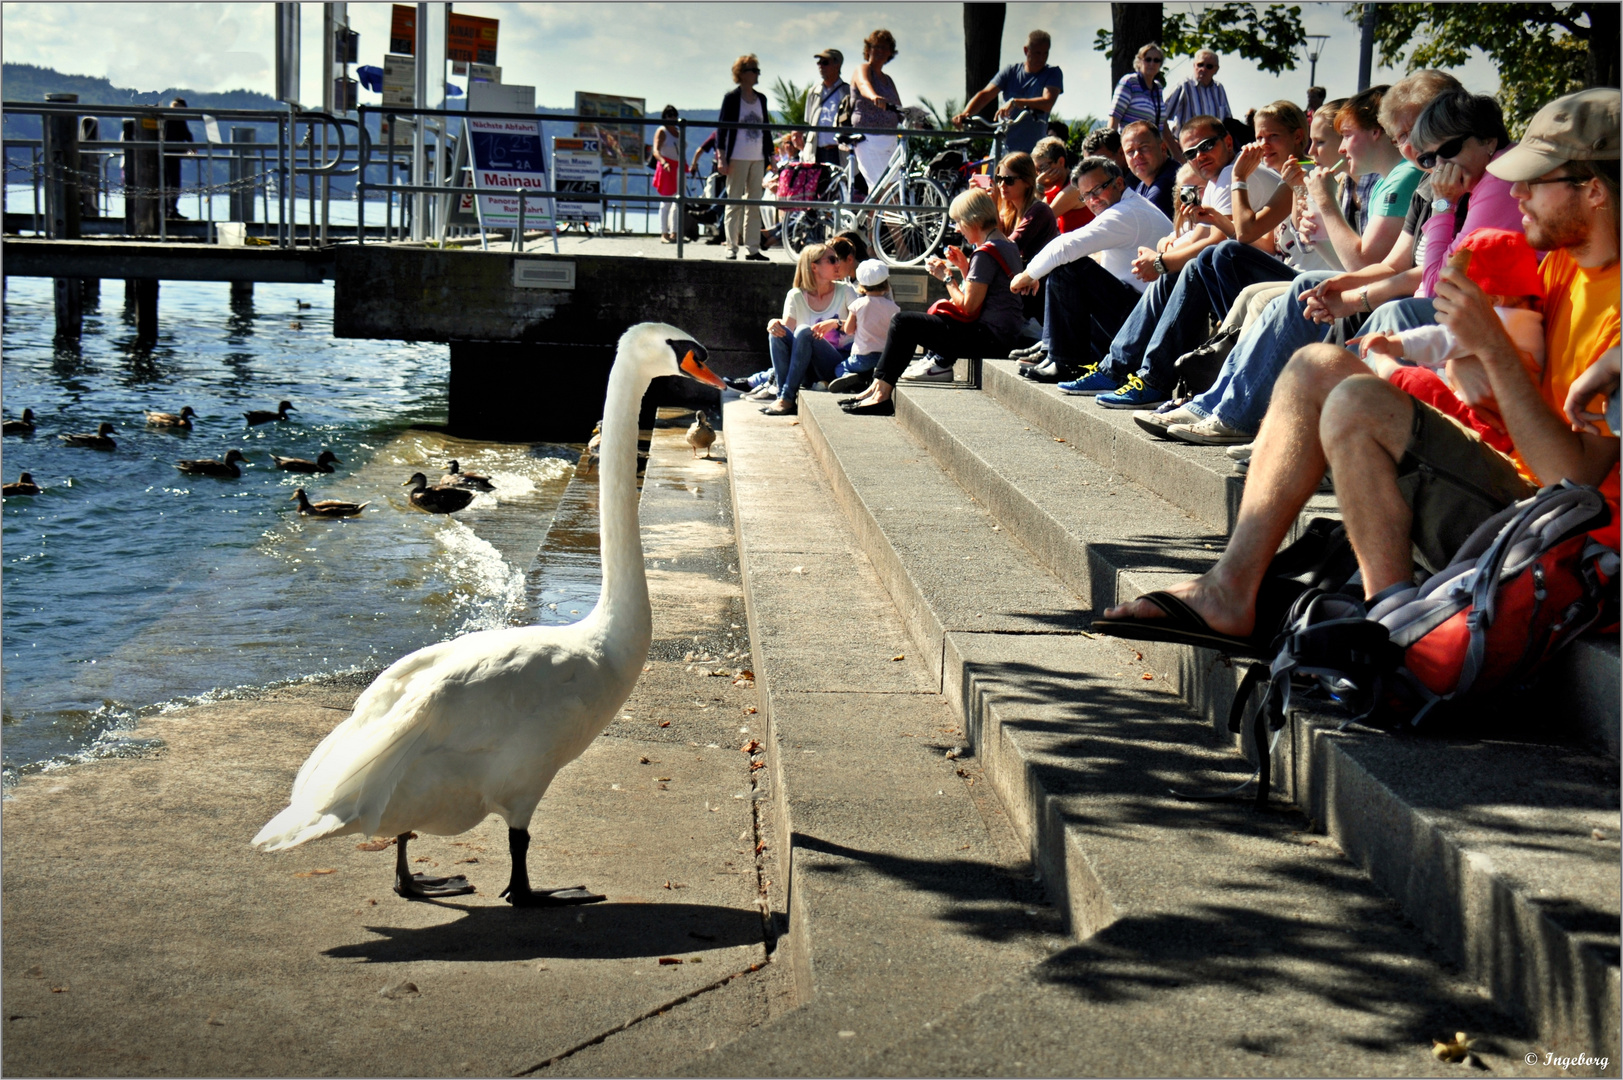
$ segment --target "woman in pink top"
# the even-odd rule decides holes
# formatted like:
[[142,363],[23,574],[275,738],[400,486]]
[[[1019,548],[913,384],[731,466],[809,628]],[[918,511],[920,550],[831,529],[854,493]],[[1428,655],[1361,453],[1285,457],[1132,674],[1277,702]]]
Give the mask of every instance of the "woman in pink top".
[[1442,92],[1420,114],[1411,133],[1412,144],[1421,150],[1416,164],[1429,171],[1434,198],[1432,215],[1421,227],[1425,250],[1421,285],[1416,296],[1430,297],[1447,258],[1463,238],[1481,227],[1523,232],[1522,215],[1516,199],[1510,195],[1510,184],[1488,173],[1487,164],[1513,147],[1498,103],[1490,96],[1472,94],[1462,89]]

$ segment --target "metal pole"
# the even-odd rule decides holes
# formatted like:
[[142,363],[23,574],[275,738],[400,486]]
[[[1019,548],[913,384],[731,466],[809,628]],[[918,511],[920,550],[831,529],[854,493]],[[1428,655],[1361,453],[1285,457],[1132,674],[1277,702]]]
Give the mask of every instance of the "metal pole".
[[686,121],[678,119],[678,163],[677,170],[679,181],[677,196],[676,222],[677,226],[677,248],[676,255],[679,260],[684,257],[685,233],[687,162],[685,147]]
[[1361,36],[1359,62],[1358,91],[1361,92],[1369,88],[1371,83],[1374,39],[1377,16],[1377,4],[1365,2],[1361,26]]
[[524,230],[526,219],[526,207],[527,189],[520,187],[519,192],[518,214],[517,227],[514,235],[513,250],[522,252]]
[[[428,67],[431,48],[428,29],[429,7],[428,3],[418,3],[416,7],[415,90],[413,104],[420,109],[425,107],[428,100]],[[414,118],[411,184],[419,187],[427,184],[426,153],[426,117],[419,115]],[[425,240],[426,196],[421,192],[415,192],[412,197],[412,218],[410,238],[414,241]]]
[[165,123],[160,113],[158,124],[158,142],[159,236],[161,242],[167,242],[167,221],[169,210],[169,199],[167,187],[167,156],[165,150]]

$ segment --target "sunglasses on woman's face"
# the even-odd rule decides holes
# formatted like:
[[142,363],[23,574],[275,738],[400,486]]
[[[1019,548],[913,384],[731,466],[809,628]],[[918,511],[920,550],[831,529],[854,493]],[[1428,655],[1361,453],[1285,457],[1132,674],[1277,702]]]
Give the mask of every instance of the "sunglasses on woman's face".
[[1000,185],[1006,185],[1014,183],[1022,179],[1018,176],[1006,175],[996,175],[994,178],[996,183]]
[[1431,170],[1442,160],[1451,160],[1461,151],[1466,141],[1471,136],[1463,135],[1440,145],[1437,149],[1420,154],[1417,158],[1417,163],[1422,169]]
[[1156,64],[1160,64],[1164,62],[1164,57],[1156,56],[1147,56],[1143,59],[1145,63]]
[[836,265],[843,261],[840,257],[834,254],[828,254],[816,261],[823,263]]
[[750,73],[759,74],[761,69],[759,67],[747,66],[741,69],[741,73]]

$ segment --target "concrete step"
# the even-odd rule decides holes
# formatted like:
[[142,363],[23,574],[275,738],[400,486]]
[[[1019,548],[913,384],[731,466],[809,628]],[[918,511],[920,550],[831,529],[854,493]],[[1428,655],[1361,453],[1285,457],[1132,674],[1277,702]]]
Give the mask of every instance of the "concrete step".
[[[1195,806],[1167,796],[1167,782],[1196,786],[1237,781],[1245,766],[1157,680],[1142,682],[1129,650],[1077,630],[1079,603],[893,423],[844,419],[854,429],[841,442],[873,514],[847,514],[855,489],[843,472],[824,478],[811,453],[817,426],[761,417],[749,402],[729,403],[724,426],[761,708],[769,725],[770,820],[788,861],[787,922],[777,956],[792,971],[797,1007],[746,1036],[678,1066],[678,1074],[920,1075],[1317,1073],[1442,1075],[1455,1070],[1430,1056],[1430,1038],[1463,1029],[1477,1036],[1495,1070],[1525,1074],[1525,1033],[1444,962],[1371,882],[1289,807],[1261,816],[1235,805]],[[963,714],[937,692],[949,653],[975,698],[979,753],[952,761],[944,752],[963,737]],[[1060,919],[1086,941],[1062,937]]]
[[[1134,423],[1131,411],[1097,407],[1092,397],[1067,396],[1056,388],[1019,377],[1015,362],[985,361],[982,378],[986,391],[1026,422],[1062,439],[1113,473],[1132,480],[1226,536],[1232,528],[1243,490],[1243,480],[1222,447],[1197,446],[1151,437]],[[1595,636],[1581,638],[1562,654],[1542,680],[1555,714],[1570,723],[1576,737],[1617,757],[1620,749],[1620,716],[1623,712],[1619,689],[1623,682],[1617,638]],[[1340,517],[1334,495],[1315,496],[1300,514],[1291,538],[1313,517]]]
[[[919,386],[898,395],[898,424],[845,416],[826,395],[806,395],[801,410],[807,433],[914,638],[929,653],[940,648],[942,690],[965,719],[1009,807],[1039,805],[996,760],[1005,732],[987,708],[1005,660],[990,665],[976,654],[988,634],[1019,634],[1055,653],[1082,636],[1083,612],[1197,573],[1214,559],[1224,539],[1209,522],[1106,469],[1066,438],[1022,421],[989,395]],[[1618,992],[1617,774],[1615,762],[1564,746],[1442,743],[1342,732],[1302,719],[1275,751],[1284,792],[1345,849],[1466,972],[1552,1044],[1616,1055]],[[1165,686],[1195,708],[1219,741],[1238,673],[1210,652],[1135,644],[1109,672],[1081,668],[1105,686],[1124,679]],[[1052,677],[1051,665],[1035,664],[1022,699],[1032,708],[1077,697],[1078,687]],[[1042,822],[1027,821],[1035,850],[1064,851],[1057,836],[1039,844]],[[1066,609],[1054,589],[1088,598]],[[1071,903],[1078,927],[1095,918]]]

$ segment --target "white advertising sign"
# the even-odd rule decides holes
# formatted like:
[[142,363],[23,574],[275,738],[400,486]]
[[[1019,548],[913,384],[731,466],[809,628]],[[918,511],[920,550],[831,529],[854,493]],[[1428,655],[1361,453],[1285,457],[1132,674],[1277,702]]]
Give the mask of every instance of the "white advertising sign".
[[[561,193],[568,192],[598,194],[601,190],[602,165],[598,140],[590,138],[554,136],[553,141],[553,162],[555,189]],[[601,222],[603,205],[597,201],[573,201],[561,196],[557,202],[558,220],[568,222]]]

